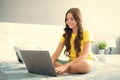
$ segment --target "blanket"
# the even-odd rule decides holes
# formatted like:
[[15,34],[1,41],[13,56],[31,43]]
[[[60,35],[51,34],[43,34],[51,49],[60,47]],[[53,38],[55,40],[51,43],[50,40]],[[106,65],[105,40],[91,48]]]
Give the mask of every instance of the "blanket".
[[120,80],[120,73],[119,75],[120,69],[120,65],[107,63],[97,62],[96,61],[92,67],[92,69],[89,73],[85,74],[73,74],[61,75],[57,77],[45,76],[47,75],[33,74],[28,72],[24,64],[16,63],[0,63],[0,80]]

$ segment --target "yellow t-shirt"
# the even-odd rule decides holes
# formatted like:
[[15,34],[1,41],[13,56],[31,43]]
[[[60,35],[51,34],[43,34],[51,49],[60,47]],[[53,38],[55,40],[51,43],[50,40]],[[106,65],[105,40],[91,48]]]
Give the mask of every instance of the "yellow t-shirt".
[[[76,57],[76,52],[74,48],[74,41],[77,34],[73,34],[72,32],[71,40],[70,41],[71,47],[70,51],[70,55],[69,59],[72,60],[74,60],[77,56]],[[81,42],[81,50],[83,49],[84,45],[87,41],[89,41],[93,42],[92,38],[90,37],[90,33],[86,30],[84,30],[83,33],[83,40]],[[93,59],[91,54],[89,53],[87,58],[88,60],[92,60]],[[62,35],[62,37],[60,41],[62,44],[65,40],[65,39]],[[80,55],[82,55],[81,51],[80,53]]]

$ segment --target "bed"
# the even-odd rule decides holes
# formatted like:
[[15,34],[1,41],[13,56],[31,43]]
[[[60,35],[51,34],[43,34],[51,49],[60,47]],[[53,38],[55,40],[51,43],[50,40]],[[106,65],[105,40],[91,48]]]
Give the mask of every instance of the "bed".
[[[84,74],[74,74],[64,75],[56,77],[53,77],[42,75],[28,73],[24,64],[18,63],[17,57],[15,51],[13,47],[16,46],[18,46],[24,49],[36,49],[36,48],[48,50],[51,52],[49,53],[53,53],[56,48],[56,47],[61,36],[62,35],[64,26],[52,25],[40,25],[26,24],[12,23],[8,23],[0,22],[0,80],[120,80],[120,64],[117,64],[97,61],[94,62],[93,67],[90,73]],[[39,35],[41,37],[38,37],[38,33]],[[119,59],[118,63],[120,61]]]
[[63,75],[56,77],[52,77],[43,75],[28,73],[28,72],[24,64],[18,63],[0,63],[0,80],[120,80],[120,65],[107,63],[103,63],[99,61],[95,61],[97,62],[93,62],[95,63],[93,64],[91,72],[90,72],[86,74],[71,74]]

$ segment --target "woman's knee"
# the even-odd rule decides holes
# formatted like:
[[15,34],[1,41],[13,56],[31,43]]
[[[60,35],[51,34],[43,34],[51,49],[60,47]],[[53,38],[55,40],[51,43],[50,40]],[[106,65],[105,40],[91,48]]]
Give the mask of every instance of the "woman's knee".
[[88,60],[84,60],[81,62],[78,63],[82,65],[80,66],[84,66],[80,69],[84,69],[82,70],[84,74],[85,73],[91,72],[90,71],[91,66],[90,65],[87,61]]
[[70,73],[86,73],[90,72],[90,65],[87,61],[83,60],[80,61],[76,63],[71,66],[70,67]]
[[[82,73],[86,73],[90,72],[90,68],[91,68],[90,64],[85,60],[82,61],[78,63],[81,64],[82,67],[78,70],[81,71],[82,71]],[[79,67],[80,67],[80,66],[79,65]],[[81,70],[81,69],[82,69],[83,70]]]

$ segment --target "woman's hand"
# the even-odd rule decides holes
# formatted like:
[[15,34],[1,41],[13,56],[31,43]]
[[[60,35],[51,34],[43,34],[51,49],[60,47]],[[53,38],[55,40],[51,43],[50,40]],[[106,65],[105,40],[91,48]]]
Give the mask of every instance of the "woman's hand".
[[62,74],[66,72],[67,72],[68,68],[67,66],[63,65],[62,66],[55,68],[57,74],[61,75]]

